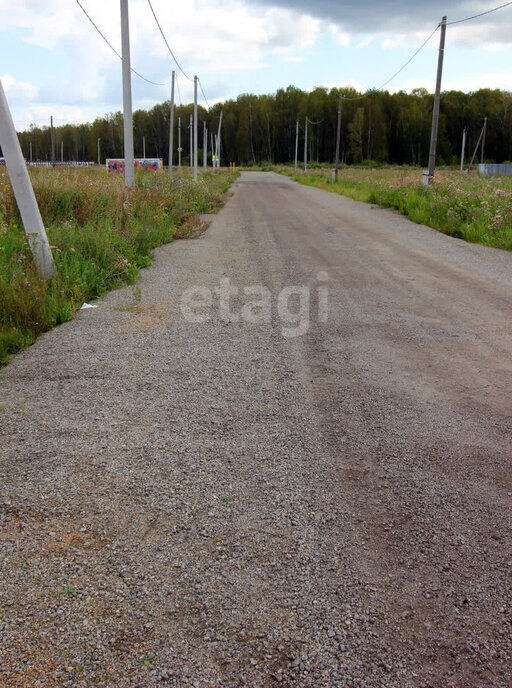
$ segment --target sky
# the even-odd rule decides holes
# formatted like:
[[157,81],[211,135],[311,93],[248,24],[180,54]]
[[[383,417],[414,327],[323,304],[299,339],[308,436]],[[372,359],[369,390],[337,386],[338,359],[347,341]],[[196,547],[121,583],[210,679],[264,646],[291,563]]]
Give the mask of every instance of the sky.
[[[356,0],[150,0],[167,39],[186,76],[199,75],[209,105],[245,93],[272,93],[291,84],[308,91],[318,86],[330,87],[349,85],[361,90],[380,87],[408,60],[446,14],[449,23],[502,5],[505,0]],[[18,131],[29,128],[30,124],[47,125],[52,114],[56,124],[85,122],[122,109],[121,61],[102,39],[75,0],[0,0],[0,78]],[[448,27],[442,88],[472,91],[485,87],[512,90],[512,5],[477,19]],[[177,102],[189,103],[193,96],[193,85],[176,67],[158,30],[147,0],[129,0],[131,56],[132,67],[158,86],[132,75],[133,107],[146,109],[169,98],[171,69],[179,72]],[[424,87],[433,92],[436,75],[439,31],[412,62],[386,87],[390,92]],[[79,0],[89,15],[117,51],[121,50],[119,0]]]

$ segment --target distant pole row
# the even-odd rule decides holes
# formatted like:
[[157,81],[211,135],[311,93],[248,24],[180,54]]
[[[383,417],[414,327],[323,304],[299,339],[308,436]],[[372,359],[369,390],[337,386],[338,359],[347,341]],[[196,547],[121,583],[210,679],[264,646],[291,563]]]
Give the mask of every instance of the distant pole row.
[[[125,185],[131,188],[134,184],[134,158],[131,74],[129,28],[128,0],[120,0],[122,44],[123,102],[125,181]],[[194,99],[193,112],[190,116],[189,130],[190,148],[190,166],[193,170],[193,177],[196,182],[198,178],[198,77],[194,75]],[[175,83],[176,75],[173,69],[171,81],[171,93],[169,147],[169,176],[172,177],[173,171],[175,98]],[[219,166],[220,152],[220,140],[222,117],[221,111],[218,133],[216,139],[216,152],[214,156],[212,147],[212,164],[214,169]],[[204,123],[203,136],[203,168],[207,168],[207,136],[206,123]],[[178,168],[181,169],[181,118],[178,117]],[[143,156],[146,156],[145,143],[145,137],[143,137]],[[98,162],[99,160],[99,139],[98,141]],[[52,161],[54,160],[52,142]]]

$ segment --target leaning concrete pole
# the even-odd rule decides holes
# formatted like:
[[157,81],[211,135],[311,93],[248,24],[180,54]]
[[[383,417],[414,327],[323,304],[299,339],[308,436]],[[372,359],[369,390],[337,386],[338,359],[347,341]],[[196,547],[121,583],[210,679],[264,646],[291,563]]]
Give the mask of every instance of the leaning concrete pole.
[[122,48],[123,101],[124,143],[125,181],[125,186],[131,188],[134,184],[134,155],[133,132],[132,109],[131,76],[129,29],[128,0],[120,0],[121,16]]
[[171,86],[171,94],[170,117],[170,126],[169,149],[169,176],[172,177],[173,159],[174,135],[174,101],[175,79],[175,72],[173,69],[172,73]]
[[38,272],[42,278],[47,279],[54,273],[54,264],[52,254],[23,156],[1,81],[0,82],[0,143],[5,159],[6,165],[27,237]]
[[438,128],[440,100],[444,54],[445,46],[445,41],[447,18],[448,17],[444,16],[441,23],[441,34],[438,61],[438,65],[432,123],[429,159],[428,180],[433,179],[435,168],[437,143],[438,135]]

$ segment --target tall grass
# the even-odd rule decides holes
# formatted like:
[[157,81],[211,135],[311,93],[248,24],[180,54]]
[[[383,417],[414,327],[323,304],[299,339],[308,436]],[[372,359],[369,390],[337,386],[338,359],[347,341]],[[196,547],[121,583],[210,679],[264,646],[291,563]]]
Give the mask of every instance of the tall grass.
[[138,172],[134,189],[125,190],[123,177],[107,174],[105,170],[64,168],[31,170],[33,186],[52,249],[56,265],[55,275],[47,283],[39,279],[27,242],[9,180],[5,168],[0,168],[0,365],[5,364],[9,356],[32,343],[39,334],[62,322],[69,320],[82,303],[126,282],[133,283],[137,280],[140,268],[149,265],[151,249],[172,240],[175,232],[187,219],[198,213],[211,212],[222,203],[222,196],[237,175],[225,172],[202,175],[197,184],[185,176],[177,176],[172,180],[164,173]]
[[476,174],[465,175],[453,170],[438,170],[429,189],[425,191],[421,179],[421,170],[413,168],[359,169],[348,167],[341,168],[337,183],[331,182],[331,170],[317,170],[305,173],[301,171],[295,172],[289,168],[281,167],[275,169],[302,183],[345,195],[353,199],[395,209],[417,223],[427,225],[449,235],[471,242],[512,251],[512,178],[497,176],[480,176]]

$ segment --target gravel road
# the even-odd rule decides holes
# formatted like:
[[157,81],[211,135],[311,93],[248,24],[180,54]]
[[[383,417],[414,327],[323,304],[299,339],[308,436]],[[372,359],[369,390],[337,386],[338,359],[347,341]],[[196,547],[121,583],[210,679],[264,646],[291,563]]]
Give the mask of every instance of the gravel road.
[[512,687],[512,439],[512,255],[452,239],[395,214],[308,187],[270,173],[242,173],[226,205],[202,237],[161,247],[140,281],[140,295],[129,287],[117,290],[70,322],[45,335],[0,373],[0,686],[232,688],[236,687],[373,688]]

